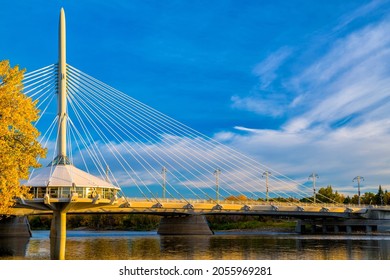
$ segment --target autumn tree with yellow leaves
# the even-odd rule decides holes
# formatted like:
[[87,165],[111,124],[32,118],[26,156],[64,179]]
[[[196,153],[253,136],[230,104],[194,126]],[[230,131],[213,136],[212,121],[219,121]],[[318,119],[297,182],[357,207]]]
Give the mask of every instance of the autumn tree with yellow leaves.
[[39,157],[45,157],[46,152],[37,140],[39,133],[37,129],[33,126],[33,122],[37,120],[39,111],[35,106],[36,103],[22,93],[23,87],[22,83],[24,70],[20,70],[18,66],[11,67],[8,60],[0,61],[0,216],[10,214],[10,208],[16,203],[16,197],[28,197],[28,187],[20,185],[20,179],[28,179],[29,171],[31,167],[36,168],[40,166],[36,159]]

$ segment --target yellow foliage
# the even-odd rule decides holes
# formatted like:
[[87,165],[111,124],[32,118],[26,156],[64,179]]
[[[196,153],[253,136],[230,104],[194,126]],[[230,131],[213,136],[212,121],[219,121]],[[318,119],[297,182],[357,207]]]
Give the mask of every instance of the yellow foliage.
[[233,201],[247,201],[248,199],[245,195],[241,194],[242,195],[234,196],[230,196],[226,198],[226,200]]
[[37,140],[40,132],[31,124],[37,120],[39,111],[35,106],[35,102],[22,93],[23,87],[22,83],[24,70],[19,70],[18,66],[11,68],[8,60],[0,61],[0,214],[10,214],[10,209],[15,203],[15,198],[28,196],[28,188],[20,185],[20,179],[28,179],[29,171],[30,167],[39,168],[37,157],[45,157],[46,153]]

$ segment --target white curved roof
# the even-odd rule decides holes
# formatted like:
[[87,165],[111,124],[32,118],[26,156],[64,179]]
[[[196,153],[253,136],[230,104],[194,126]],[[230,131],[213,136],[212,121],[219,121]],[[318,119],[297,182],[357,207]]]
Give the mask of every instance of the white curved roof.
[[29,180],[21,183],[27,186],[34,187],[45,187],[49,186],[62,187],[71,187],[74,182],[76,187],[91,187],[114,188],[119,189],[119,188],[106,181],[101,179],[71,165],[54,165],[34,170],[34,172]]

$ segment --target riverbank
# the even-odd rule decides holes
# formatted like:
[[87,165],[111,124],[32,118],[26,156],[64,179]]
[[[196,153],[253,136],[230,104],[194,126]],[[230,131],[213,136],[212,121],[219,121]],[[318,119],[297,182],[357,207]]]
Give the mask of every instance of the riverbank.
[[296,222],[295,220],[287,220],[258,217],[232,216],[218,217],[208,217],[209,227],[214,231],[240,230],[243,231],[267,231],[290,232],[294,232],[295,228]]
[[[67,218],[67,229],[72,230],[120,230],[143,231],[152,231],[157,230],[161,219],[159,216],[147,215],[124,214],[118,215],[103,214],[99,215],[92,214],[90,215],[69,215]],[[226,231],[264,231],[287,232],[294,232],[296,223],[295,220],[285,219],[274,219],[267,217],[229,216],[206,216],[211,230],[215,232]],[[51,215],[29,216],[30,226],[32,230],[49,230],[51,223]]]

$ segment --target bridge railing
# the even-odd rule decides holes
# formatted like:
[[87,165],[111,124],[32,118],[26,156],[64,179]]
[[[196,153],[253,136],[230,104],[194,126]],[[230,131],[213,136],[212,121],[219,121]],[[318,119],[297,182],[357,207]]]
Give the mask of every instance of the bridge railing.
[[111,188],[89,187],[76,187],[78,186],[70,187],[55,187],[49,186],[51,187],[34,187],[30,188],[30,192],[35,199],[39,199],[43,198],[48,195],[51,198],[70,198],[72,194],[77,193],[77,197],[82,198],[90,198],[92,199],[98,195],[100,198],[107,199],[112,199],[116,194],[116,190]]
[[[219,204],[261,206],[276,206],[280,207],[285,206],[295,206],[304,208],[307,207],[313,207],[330,208],[334,207],[350,209],[363,208],[371,208],[390,209],[390,206],[385,206],[369,204],[370,205],[364,204],[358,205],[354,204],[330,203],[320,203],[298,202],[267,201],[251,200],[221,200],[217,203],[215,200],[205,199],[174,199],[168,198],[164,199],[160,198],[158,200],[164,207],[164,203],[203,204]],[[47,196],[58,199],[65,198],[70,198],[75,193],[77,193],[77,197],[93,199],[97,197],[110,200],[116,197],[116,190],[108,188],[78,187],[76,186],[70,187],[31,187],[30,192],[35,199],[41,199]],[[156,199],[148,199],[137,197],[128,197],[125,199],[129,202],[133,201],[146,202],[144,201],[156,202]]]
[[[390,208],[390,206],[371,205],[363,204],[359,205],[355,204],[331,203],[320,203],[298,202],[267,201],[249,200],[221,200],[217,203],[215,200],[205,199],[190,199],[186,200],[182,199],[173,199],[167,198],[165,199],[159,198],[158,201],[163,204],[164,203],[185,203],[198,204],[196,203],[204,204],[208,203],[213,204],[228,204],[232,205],[234,204],[245,205],[274,206],[286,206],[315,207],[332,208],[330,207],[351,208]],[[145,198],[133,197],[127,197],[126,199],[131,202],[132,201],[145,201]],[[150,201],[156,201],[156,199],[150,199]]]

